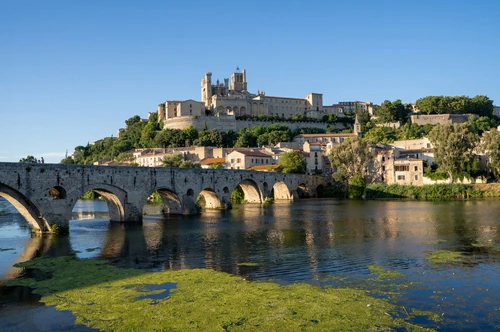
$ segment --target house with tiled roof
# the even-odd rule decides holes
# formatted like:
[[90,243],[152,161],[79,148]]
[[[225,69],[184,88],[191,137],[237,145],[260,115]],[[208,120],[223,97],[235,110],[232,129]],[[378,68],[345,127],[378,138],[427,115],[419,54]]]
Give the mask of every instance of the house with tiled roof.
[[264,153],[260,151],[252,149],[233,149],[226,157],[226,164],[228,169],[248,169],[254,166],[271,165],[276,164],[272,156],[272,155]]
[[329,134],[323,133],[325,134],[300,134],[294,137],[293,141],[297,143],[301,148],[306,141],[310,143],[333,143],[333,145],[340,144],[346,139],[350,137],[358,137],[358,134],[354,133],[345,133]]
[[275,164],[276,165],[263,165],[250,167],[248,170],[256,171],[260,171],[273,172],[278,170],[279,169],[279,165]]
[[222,166],[222,168],[226,168],[226,158],[222,157],[223,158],[209,158],[203,159],[200,163],[201,168],[205,169],[210,168],[214,165],[219,164],[223,165]]

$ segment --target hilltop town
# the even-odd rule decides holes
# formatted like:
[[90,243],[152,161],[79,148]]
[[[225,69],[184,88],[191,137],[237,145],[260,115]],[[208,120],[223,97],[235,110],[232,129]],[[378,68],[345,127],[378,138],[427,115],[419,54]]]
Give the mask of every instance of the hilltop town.
[[287,171],[279,160],[293,153],[301,156],[303,165],[298,171],[331,177],[340,172],[343,165],[356,162],[333,158],[344,141],[363,141],[371,155],[362,174],[367,181],[390,184],[419,185],[456,181],[452,173],[439,165],[435,155],[438,142],[436,126],[453,128],[466,127],[468,132],[477,135],[477,143],[471,142],[474,156],[469,162],[469,169],[459,169],[466,177],[459,176],[461,181],[483,182],[493,170],[488,153],[478,148],[483,134],[498,131],[500,108],[485,96],[467,97],[430,96],[422,98],[411,104],[403,104],[400,100],[386,101],[379,106],[369,101],[344,101],[324,106],[322,93],[307,93],[304,98],[267,95],[263,90],[249,92],[246,71],[237,69],[228,79],[212,81],[212,73],[207,72],[201,80],[201,100],[168,100],[159,104],[156,112],[148,114],[147,120],[136,116],[126,121],[127,127],[119,130],[117,137],[104,138],[86,146],[78,146],[72,155],[64,159],[62,163],[93,163],[97,165],[135,165],[147,167],[189,167],[243,169],[272,172]]

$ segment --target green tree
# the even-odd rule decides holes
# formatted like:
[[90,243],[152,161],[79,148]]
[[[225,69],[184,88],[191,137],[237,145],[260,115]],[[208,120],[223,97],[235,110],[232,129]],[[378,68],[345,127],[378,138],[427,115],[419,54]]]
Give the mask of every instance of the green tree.
[[396,140],[404,140],[419,139],[427,136],[432,129],[434,125],[427,124],[423,126],[416,125],[411,123],[411,121],[408,121],[402,126],[397,129],[395,134],[396,136]]
[[181,147],[185,146],[186,139],[185,135],[182,130],[165,128],[158,133],[154,139],[156,147],[166,148],[170,148]]
[[157,113],[152,113],[148,121],[144,126],[141,131],[141,136],[139,142],[139,146],[133,146],[136,147],[151,148],[155,146],[154,139],[157,134],[160,130],[160,123],[158,122],[158,118]]
[[198,137],[198,132],[192,125],[187,128],[183,129],[182,131],[188,143],[188,144],[184,145],[187,146],[192,145]]
[[223,136],[221,132],[211,129],[213,130],[204,130],[198,133],[198,138],[195,140],[194,145],[203,146],[222,147],[223,145]]
[[183,161],[183,156],[180,154],[176,154],[172,155],[164,156],[163,161],[162,159],[163,167],[179,167]]
[[31,155],[29,155],[25,158],[23,158],[19,160],[19,163],[37,163],[37,159],[33,156]]
[[402,103],[399,99],[393,102],[385,100],[380,107],[376,110],[375,115],[378,117],[377,122],[382,123],[386,123],[398,121],[404,121],[407,115],[407,109]]
[[239,135],[234,145],[234,147],[238,148],[247,147],[253,147],[257,146],[257,136],[254,135],[251,131],[244,129],[245,130],[240,130],[238,133]]
[[278,163],[280,167],[281,172],[286,173],[295,173],[304,174],[307,168],[307,164],[305,159],[299,152],[293,151],[289,151],[291,152],[286,152],[282,154],[279,158]]
[[220,163],[214,163],[210,165],[210,169],[222,169],[224,168],[224,164]]
[[75,164],[75,160],[74,162],[73,158],[69,157],[64,157],[66,158],[62,159],[60,163],[63,164]]
[[139,115],[136,115],[132,117],[125,121],[125,123],[127,127],[128,128],[141,121],[141,119]]
[[471,131],[467,123],[448,125],[438,125],[433,128],[429,134],[429,138],[433,146],[434,158],[440,169],[448,174],[453,183],[457,176],[463,176],[467,170],[473,168],[475,157],[474,150],[478,144],[479,140],[479,136],[475,132]]
[[364,134],[363,140],[368,143],[370,144],[374,144],[383,143],[385,144],[394,142],[395,138],[395,133],[394,129],[386,127],[375,127],[370,130]]
[[493,119],[485,116],[477,117],[475,115],[471,115],[468,120],[468,123],[471,130],[475,132],[479,135],[482,135],[482,133],[489,130],[493,127],[496,127],[496,121]]
[[335,180],[347,182],[354,176],[359,175],[365,179],[369,163],[373,160],[373,153],[370,151],[368,143],[360,138],[356,137],[350,137],[340,144],[334,147],[330,153],[329,157],[332,167],[336,168],[334,175]]
[[181,168],[201,168],[200,164],[196,164],[191,161],[187,160],[185,160],[180,163],[178,167]]
[[484,133],[483,138],[481,145],[481,150],[485,153],[488,158],[488,166],[492,171],[497,178],[500,174],[500,132],[497,130],[493,130],[488,132]]

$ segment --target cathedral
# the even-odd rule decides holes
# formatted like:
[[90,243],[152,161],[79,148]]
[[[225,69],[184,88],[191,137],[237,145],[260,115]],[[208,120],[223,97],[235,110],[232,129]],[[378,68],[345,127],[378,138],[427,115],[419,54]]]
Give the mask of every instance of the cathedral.
[[323,110],[323,95],[318,93],[310,93],[304,98],[296,98],[272,96],[266,96],[265,91],[257,91],[257,93],[250,93],[248,89],[245,70],[240,71],[237,67],[237,71],[232,74],[230,82],[228,78],[225,78],[223,83],[218,80],[212,85],[212,73],[207,72],[201,82],[201,92],[202,102],[209,111],[211,115],[227,115],[242,116],[246,115],[257,116],[262,115],[286,117],[290,117],[296,115],[304,115],[311,116],[313,112],[318,112]]

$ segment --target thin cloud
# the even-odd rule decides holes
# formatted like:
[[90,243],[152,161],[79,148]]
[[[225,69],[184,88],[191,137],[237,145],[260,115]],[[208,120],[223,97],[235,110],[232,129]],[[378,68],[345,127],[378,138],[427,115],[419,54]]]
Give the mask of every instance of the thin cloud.
[[39,154],[40,156],[49,157],[63,157],[67,154],[64,152],[49,152],[47,153],[43,153]]

